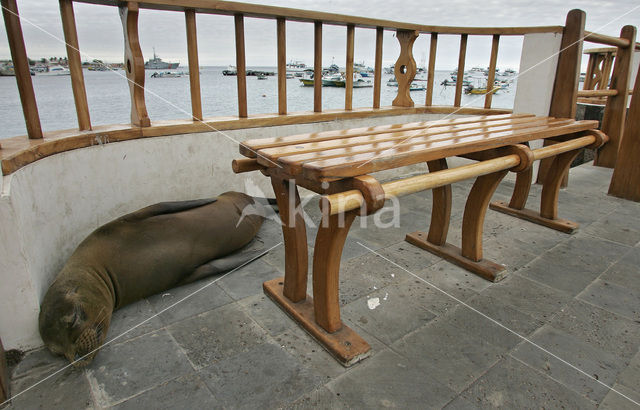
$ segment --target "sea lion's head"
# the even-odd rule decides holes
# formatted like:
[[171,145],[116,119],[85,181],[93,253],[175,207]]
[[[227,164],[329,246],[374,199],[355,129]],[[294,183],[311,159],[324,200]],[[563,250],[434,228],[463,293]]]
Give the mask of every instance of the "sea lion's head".
[[51,352],[57,355],[64,355],[75,367],[83,367],[90,363],[105,339],[110,322],[113,308],[112,304],[105,303],[105,299],[99,290],[73,281],[62,281],[56,280],[46,293],[42,303],[39,318],[39,330],[44,343]]

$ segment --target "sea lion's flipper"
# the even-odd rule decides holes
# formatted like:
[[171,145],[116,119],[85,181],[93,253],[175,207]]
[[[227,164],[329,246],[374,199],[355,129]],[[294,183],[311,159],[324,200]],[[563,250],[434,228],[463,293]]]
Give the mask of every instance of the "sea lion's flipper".
[[180,281],[179,285],[187,284],[212,275],[225,273],[254,260],[266,254],[266,250],[261,249],[257,250],[241,250],[220,258],[215,259],[199,267],[190,275]]
[[210,204],[217,201],[217,198],[208,198],[206,199],[190,200],[184,201],[162,202],[146,207],[127,215],[124,218],[128,220],[138,220],[147,218],[158,215],[165,214],[175,213],[191,209]]

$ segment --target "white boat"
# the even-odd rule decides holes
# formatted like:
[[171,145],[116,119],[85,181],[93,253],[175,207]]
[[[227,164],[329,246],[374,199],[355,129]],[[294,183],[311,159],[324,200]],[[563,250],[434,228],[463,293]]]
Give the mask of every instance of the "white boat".
[[53,66],[49,66],[47,71],[46,72],[38,73],[38,75],[57,76],[70,75],[70,70],[66,67],[65,67],[58,65],[51,65]]
[[182,71],[168,71],[164,72],[155,72],[149,77],[154,78],[178,78],[183,76],[186,74]]

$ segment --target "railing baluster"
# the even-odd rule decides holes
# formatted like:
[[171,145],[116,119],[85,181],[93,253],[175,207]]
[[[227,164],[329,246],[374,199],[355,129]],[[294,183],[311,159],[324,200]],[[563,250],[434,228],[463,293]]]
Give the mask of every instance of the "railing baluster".
[[353,98],[353,88],[354,66],[354,48],[355,26],[351,24],[347,26],[347,42],[346,51],[345,94],[345,110],[349,111],[352,110],[353,106],[352,102]]
[[186,10],[185,15],[188,55],[189,72],[192,113],[192,119],[195,121],[200,121],[203,117],[202,111],[201,92],[199,72],[199,65],[197,39],[196,14],[194,10]]
[[383,45],[383,41],[384,27],[377,27],[376,32],[376,41],[374,75],[373,105],[373,108],[380,108],[381,81],[382,77],[382,61]]
[[400,44],[400,53],[394,68],[394,72],[398,85],[398,89],[396,97],[392,103],[393,106],[406,107],[413,107],[414,103],[410,95],[410,87],[412,82],[415,77],[417,69],[416,63],[413,57],[413,47],[415,40],[419,37],[419,32],[414,30],[396,30],[396,37]]
[[277,51],[278,55],[277,59],[278,67],[278,111],[280,115],[286,115],[287,113],[286,75],[286,20],[283,18],[277,18]]
[[132,125],[142,127],[147,127],[151,125],[150,119],[147,112],[144,94],[145,75],[144,58],[140,46],[138,32],[138,23],[139,7],[138,3],[128,2],[119,6],[120,17],[123,25],[123,30],[125,46],[125,68],[129,84],[131,100],[131,119]]
[[25,47],[24,40],[17,7],[15,0],[1,0],[3,16],[12,58],[16,80],[19,92],[28,135],[29,139],[38,139],[43,138],[42,130],[39,116]]
[[438,33],[431,33],[430,49],[427,78],[427,86],[425,104],[427,106],[432,106],[433,89],[434,85],[435,67],[437,48]]
[[242,14],[237,14],[234,16],[235,24],[236,61],[237,77],[238,114],[242,118],[248,117],[247,104],[246,75],[245,41],[244,40],[244,20]]
[[460,41],[460,47],[458,65],[456,88],[455,92],[454,107],[460,107],[461,103],[462,89],[463,85],[465,64],[467,43],[468,35],[462,33]]
[[493,91],[494,88],[498,51],[500,35],[494,35],[493,37],[489,69],[486,88],[485,101],[484,108],[491,108]]
[[322,22],[317,20],[314,24],[314,112],[322,112]]
[[60,0],[59,2],[63,29],[66,46],[68,61],[78,122],[79,130],[91,130],[91,124],[81,61],[72,0]]

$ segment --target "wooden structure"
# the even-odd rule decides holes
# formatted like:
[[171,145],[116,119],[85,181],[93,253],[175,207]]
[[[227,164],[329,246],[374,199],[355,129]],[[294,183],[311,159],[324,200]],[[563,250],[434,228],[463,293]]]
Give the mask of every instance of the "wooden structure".
[[608,194],[618,197],[635,201],[640,203],[640,166],[637,165],[640,158],[640,70],[635,81],[635,85],[624,132],[620,145],[616,166],[614,170]]
[[9,377],[6,359],[4,350],[1,339],[0,341],[0,403],[4,402],[10,398]]
[[[548,158],[556,158],[544,186],[541,213],[543,217],[533,220],[557,228],[577,225],[557,218],[557,203],[560,183],[571,158],[584,146],[597,148],[607,141],[607,137],[596,129],[598,121],[579,121],[521,114],[506,114],[343,130],[246,141],[240,145],[240,153],[249,158],[234,162],[234,171],[241,172],[259,169],[271,178],[281,215],[285,245],[285,277],[265,282],[264,289],[267,294],[346,366],[363,358],[369,350],[368,343],[341,322],[338,293],[340,259],[345,239],[356,216],[372,214],[383,206],[385,199],[429,189],[434,189],[431,223],[428,233],[416,232],[407,235],[407,241],[464,267],[489,280],[496,281],[503,279],[505,267],[483,258],[482,245],[483,222],[490,198],[499,183],[508,171],[522,172],[531,168],[533,161]],[[314,246],[313,275],[313,297],[307,295],[307,247],[305,227],[298,194],[297,185],[322,194],[321,206],[323,215]],[[462,229],[462,243],[460,249],[446,241],[451,211],[451,183],[477,177],[466,204]],[[429,174],[383,183],[377,181],[370,173],[425,162],[429,165]],[[463,156],[480,162],[447,170],[447,157]],[[556,143],[533,151],[523,144],[536,139],[552,139]]]

